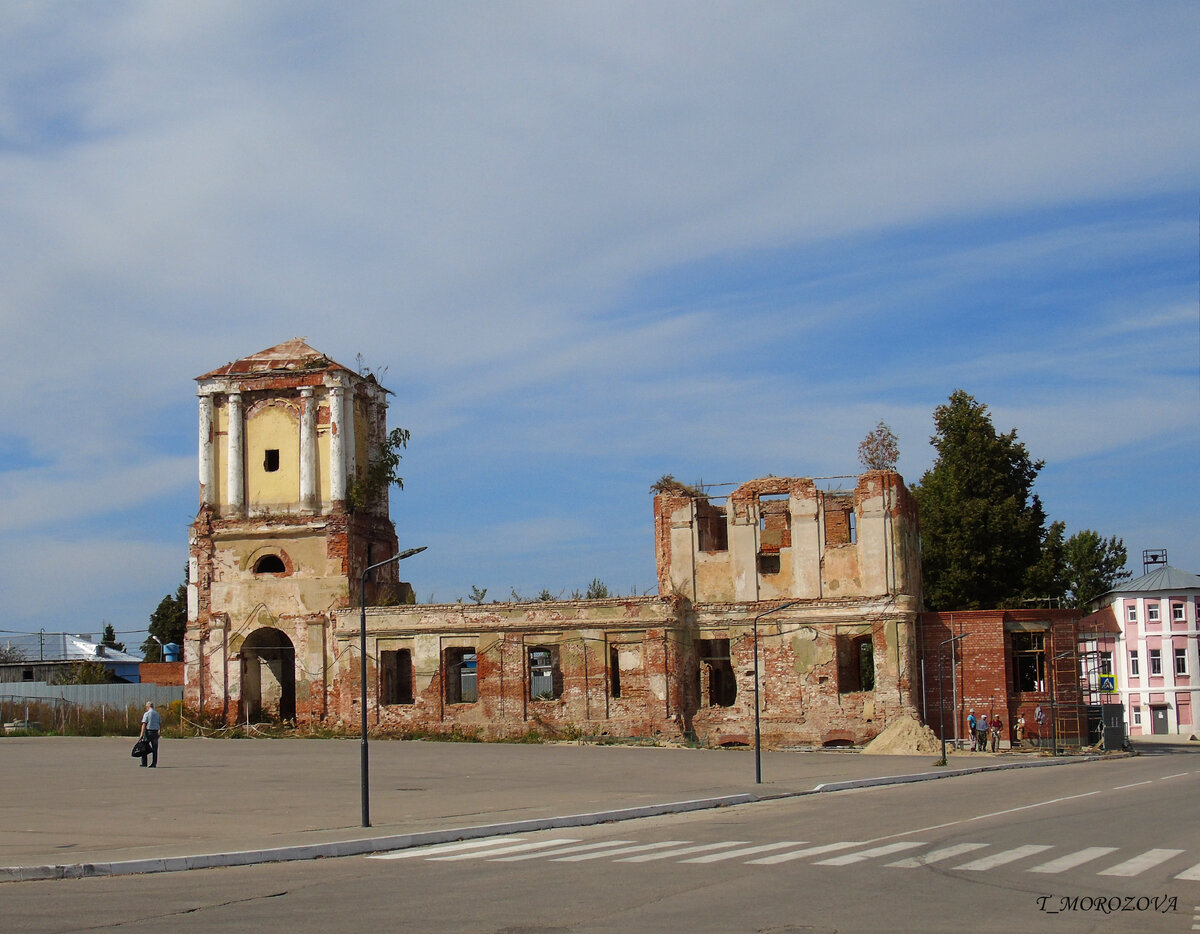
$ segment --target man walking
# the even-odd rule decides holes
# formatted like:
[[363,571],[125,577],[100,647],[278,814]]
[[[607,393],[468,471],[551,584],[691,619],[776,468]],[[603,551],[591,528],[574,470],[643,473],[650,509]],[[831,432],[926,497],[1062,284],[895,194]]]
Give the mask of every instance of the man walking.
[[140,738],[146,739],[150,745],[150,753],[141,755],[141,767],[147,767],[147,760],[152,754],[152,760],[148,767],[155,768],[157,764],[159,741],[162,718],[155,708],[153,702],[147,701],[141,723]]

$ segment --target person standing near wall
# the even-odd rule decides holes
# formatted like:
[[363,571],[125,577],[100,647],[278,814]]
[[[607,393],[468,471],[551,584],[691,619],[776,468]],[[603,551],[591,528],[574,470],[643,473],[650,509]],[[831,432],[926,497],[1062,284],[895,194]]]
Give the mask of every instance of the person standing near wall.
[[154,769],[157,765],[159,742],[162,718],[155,708],[153,702],[147,701],[141,723],[140,738],[144,738],[150,743],[150,753],[141,756],[141,767],[147,767],[147,759],[152,757],[149,767]]
[[972,708],[967,719],[967,723],[971,741],[971,752],[976,751],[977,745],[977,721],[974,710]]
[[1037,724],[1038,732],[1038,747],[1044,746],[1044,727],[1046,716],[1042,707],[1038,705],[1035,711],[1035,720]]
[[981,714],[977,722],[978,732],[978,745],[979,751],[987,753],[988,748],[989,728],[988,715],[985,713]]

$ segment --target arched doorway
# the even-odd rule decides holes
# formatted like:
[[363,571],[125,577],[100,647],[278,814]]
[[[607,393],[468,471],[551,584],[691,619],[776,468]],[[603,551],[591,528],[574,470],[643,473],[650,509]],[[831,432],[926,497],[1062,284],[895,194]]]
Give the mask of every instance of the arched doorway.
[[243,722],[284,721],[295,719],[295,649],[287,635],[278,629],[264,628],[254,632],[243,643],[241,653],[241,707],[239,720]]

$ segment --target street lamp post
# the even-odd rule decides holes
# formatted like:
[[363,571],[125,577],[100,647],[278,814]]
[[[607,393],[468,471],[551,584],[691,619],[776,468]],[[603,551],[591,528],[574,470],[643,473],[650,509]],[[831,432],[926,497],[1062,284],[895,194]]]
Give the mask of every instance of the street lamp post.
[[360,668],[361,755],[360,760],[361,808],[362,827],[370,827],[369,808],[369,769],[367,707],[367,661],[366,638],[366,581],[369,573],[378,568],[407,558],[426,550],[427,546],[420,546],[399,553],[364,569],[360,579]]
[[774,607],[754,617],[753,622],[753,656],[755,739],[755,784],[762,784],[761,757],[760,705],[759,700],[759,655],[758,622],[761,618],[799,603],[801,601],[791,601]]
[[[943,648],[948,645],[967,637],[971,633],[963,633],[946,640],[938,644],[938,661],[939,711],[941,742],[941,757],[939,765],[946,765],[947,761],[946,753],[944,695],[943,671],[942,662]],[[955,734],[957,738],[958,713],[956,708],[955,713]]]

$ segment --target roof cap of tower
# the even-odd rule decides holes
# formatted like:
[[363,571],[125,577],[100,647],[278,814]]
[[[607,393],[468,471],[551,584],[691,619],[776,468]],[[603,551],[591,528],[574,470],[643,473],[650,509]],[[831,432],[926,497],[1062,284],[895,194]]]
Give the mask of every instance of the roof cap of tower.
[[232,362],[200,376],[198,380],[227,376],[239,376],[280,372],[342,370],[348,372],[354,372],[309,346],[304,338],[295,338]]

